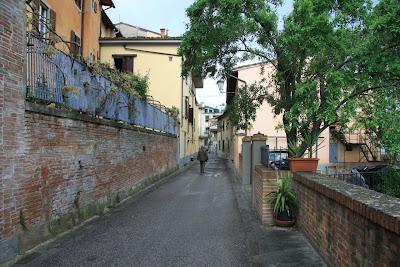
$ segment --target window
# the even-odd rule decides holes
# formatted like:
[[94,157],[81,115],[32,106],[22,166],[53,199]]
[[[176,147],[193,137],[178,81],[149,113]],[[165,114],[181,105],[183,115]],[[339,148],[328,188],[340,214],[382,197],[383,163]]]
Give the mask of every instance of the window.
[[207,114],[205,117],[205,121],[208,122],[209,120],[209,116]]
[[187,119],[189,114],[189,97],[185,96],[185,119]]
[[75,3],[80,10],[82,6],[82,0],[75,0]]
[[47,30],[47,25],[49,13],[49,10],[47,6],[42,3],[40,3],[39,10],[39,32],[41,35],[42,36],[46,36],[48,31]]
[[192,124],[193,126],[194,124],[194,112],[193,108],[189,107],[189,113],[188,122]]
[[133,73],[134,61],[133,63],[134,56],[113,56],[114,58],[114,64],[115,68],[122,72],[131,73]]
[[93,13],[97,13],[97,0],[92,0],[92,10],[95,12]]
[[81,43],[80,39],[73,30],[72,32],[71,30],[70,47],[70,51],[72,56],[76,58],[81,55]]

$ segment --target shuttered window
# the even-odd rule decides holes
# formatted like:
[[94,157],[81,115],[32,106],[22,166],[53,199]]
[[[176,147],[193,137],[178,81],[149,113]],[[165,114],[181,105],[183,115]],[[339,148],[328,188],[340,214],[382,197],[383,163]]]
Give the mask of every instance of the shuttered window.
[[81,54],[81,41],[79,37],[78,37],[74,31],[71,31],[70,46],[70,52],[73,57],[78,58]]
[[133,73],[134,67],[134,56],[132,55],[128,56],[113,56],[114,60],[114,64],[115,68],[122,72],[131,73]]

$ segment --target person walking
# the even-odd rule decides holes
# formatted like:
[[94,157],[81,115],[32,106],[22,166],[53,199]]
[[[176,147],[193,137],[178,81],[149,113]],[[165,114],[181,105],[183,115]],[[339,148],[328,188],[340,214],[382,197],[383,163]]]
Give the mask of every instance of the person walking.
[[198,153],[197,160],[201,161],[200,162],[200,173],[202,174],[204,173],[205,165],[205,164],[208,159],[208,154],[206,148],[203,146],[202,146]]

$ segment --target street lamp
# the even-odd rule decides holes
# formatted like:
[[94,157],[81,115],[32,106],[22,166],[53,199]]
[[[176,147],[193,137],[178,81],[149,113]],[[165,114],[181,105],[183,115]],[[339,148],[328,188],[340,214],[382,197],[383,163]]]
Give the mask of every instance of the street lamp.
[[223,93],[223,89],[225,82],[225,81],[221,79],[217,81],[217,85],[220,92]]
[[[225,82],[226,81],[221,79],[217,81],[217,85],[220,92],[221,93],[236,93],[234,92],[224,92],[223,90]],[[231,77],[243,83],[244,83],[245,86],[247,86],[247,82],[232,75],[228,75],[228,77]]]

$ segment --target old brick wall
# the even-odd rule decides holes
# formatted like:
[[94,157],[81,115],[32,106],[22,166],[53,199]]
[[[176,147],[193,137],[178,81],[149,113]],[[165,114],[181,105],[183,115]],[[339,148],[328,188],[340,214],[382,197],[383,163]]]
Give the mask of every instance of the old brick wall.
[[400,266],[400,199],[387,196],[358,186],[312,174],[295,174],[294,178],[297,197],[299,201],[299,211],[297,224],[325,259],[335,266]]
[[24,76],[25,40],[25,15],[24,10],[25,4],[25,0],[0,0],[0,263],[8,260],[15,254],[17,246],[16,230],[11,226],[16,224],[18,220],[18,215],[14,192],[17,192],[18,181],[25,179],[18,173],[19,169],[18,162],[25,161],[21,146],[24,137],[22,132],[24,121]]
[[252,206],[258,218],[263,225],[273,225],[274,223],[273,210],[267,202],[267,195],[272,192],[276,191],[280,181],[281,180],[288,176],[288,171],[276,171],[266,167],[262,165],[256,165],[253,179],[252,190]]
[[20,253],[61,232],[78,224],[94,215],[103,213],[105,209],[113,206],[143,185],[144,181],[148,184],[177,169],[177,137],[147,130],[143,130],[124,124],[97,119],[79,114],[51,109],[38,105],[27,103],[21,132],[24,137],[19,146],[22,157],[15,164],[12,180],[13,187],[6,190],[12,199],[10,215],[12,219],[5,227],[2,236],[17,236],[16,251]]
[[0,265],[4,263],[12,263],[16,256],[49,238],[84,221],[94,215],[102,213],[128,196],[136,193],[177,168],[177,137],[120,123],[95,118],[80,114],[25,102],[25,63],[26,43],[25,0],[0,0]]

